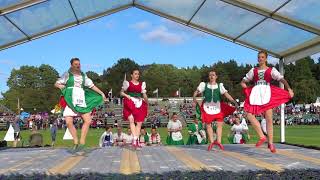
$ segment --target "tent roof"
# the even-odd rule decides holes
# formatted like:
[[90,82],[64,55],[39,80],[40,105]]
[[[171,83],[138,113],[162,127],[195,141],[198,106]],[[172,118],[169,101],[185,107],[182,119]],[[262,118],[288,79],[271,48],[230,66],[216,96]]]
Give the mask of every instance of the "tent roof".
[[285,63],[289,63],[310,55],[320,52],[320,0],[245,0],[107,0],[7,0],[5,1],[0,1],[0,50],[5,49],[26,42],[84,23],[91,20],[123,10],[131,7],[135,7],[213,35],[256,50],[266,50],[272,55],[278,58],[284,58]]

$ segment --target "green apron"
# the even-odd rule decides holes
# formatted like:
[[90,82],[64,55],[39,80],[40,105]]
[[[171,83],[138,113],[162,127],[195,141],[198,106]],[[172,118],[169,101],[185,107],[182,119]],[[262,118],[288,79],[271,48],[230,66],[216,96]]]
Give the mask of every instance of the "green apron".
[[91,89],[84,86],[85,80],[85,76],[83,72],[81,72],[82,78],[83,78],[82,85],[81,85],[84,90],[85,94],[85,97],[86,107],[84,107],[74,106],[72,100],[72,96],[74,84],[74,76],[69,70],[69,77],[67,81],[66,86],[65,88],[61,90],[61,93],[65,100],[69,108],[70,108],[74,111],[83,114],[91,112],[96,107],[103,104],[103,97],[99,94]]
[[[197,136],[195,135],[189,135],[189,138],[186,144],[186,145],[199,144],[198,142]],[[197,132],[196,131],[196,127],[194,123],[193,123],[189,125],[188,126],[188,130],[192,132],[193,133]],[[202,123],[200,122],[198,122],[198,131],[203,130]],[[200,144],[206,144],[206,139],[205,140],[204,138]]]

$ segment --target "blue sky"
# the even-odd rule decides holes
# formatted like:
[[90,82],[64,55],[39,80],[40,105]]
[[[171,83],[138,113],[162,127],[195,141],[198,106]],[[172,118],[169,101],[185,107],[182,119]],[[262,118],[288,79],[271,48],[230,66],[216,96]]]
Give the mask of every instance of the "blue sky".
[[44,63],[49,64],[57,69],[59,73],[63,73],[69,67],[69,60],[73,57],[80,57],[83,71],[91,70],[100,73],[105,69],[113,65],[120,58],[129,58],[134,59],[137,63],[142,64],[160,63],[165,64],[173,64],[179,67],[209,65],[220,60],[227,61],[231,59],[235,59],[240,63],[250,63],[252,64],[256,62],[256,52],[252,50],[183,26],[148,13],[135,8],[129,9],[64,31],[11,48],[0,52],[0,91],[3,92],[7,90],[6,82],[13,68],[18,68],[22,65],[32,65],[37,66]]

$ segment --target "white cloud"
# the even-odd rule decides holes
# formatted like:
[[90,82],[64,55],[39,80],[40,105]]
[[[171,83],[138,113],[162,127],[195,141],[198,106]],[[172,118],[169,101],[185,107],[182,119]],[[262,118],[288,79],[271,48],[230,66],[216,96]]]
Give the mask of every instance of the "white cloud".
[[90,70],[91,69],[95,69],[100,68],[103,66],[100,64],[82,64],[81,66],[84,68],[89,69]]
[[177,44],[181,43],[185,41],[185,38],[181,35],[177,33],[171,32],[168,31],[167,27],[160,25],[162,26],[157,27],[150,31],[141,35],[142,39],[146,41],[159,41],[166,44]]
[[174,45],[183,43],[184,42],[193,38],[202,37],[206,36],[206,34],[200,31],[187,27],[184,25],[165,19],[161,19],[159,25],[152,25],[151,22],[147,21],[141,21],[131,25],[128,27],[139,31],[140,31],[140,36],[143,40],[147,41],[158,42],[166,44]]
[[201,31],[188,27],[185,25],[180,24],[170,20],[162,18],[164,19],[160,20],[164,23],[164,27],[165,26],[171,31],[176,31],[180,33],[184,33],[186,36],[193,37],[201,37],[208,36],[207,34]]
[[10,60],[0,60],[0,64],[4,65],[13,66],[16,64],[12,61]]
[[129,26],[131,28],[137,30],[144,30],[149,28],[150,26],[151,28],[151,23],[148,21],[140,21],[142,22],[138,22]]

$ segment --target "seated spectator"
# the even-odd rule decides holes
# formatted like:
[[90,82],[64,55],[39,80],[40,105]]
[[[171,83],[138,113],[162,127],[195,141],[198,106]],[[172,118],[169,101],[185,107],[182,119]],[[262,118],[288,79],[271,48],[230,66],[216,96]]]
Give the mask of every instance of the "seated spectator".
[[98,127],[97,126],[97,120],[95,119],[93,119],[91,123],[91,127],[94,128]]
[[179,119],[178,121],[178,115],[175,113],[173,113],[172,117],[167,126],[168,132],[168,136],[166,141],[168,145],[184,145],[184,143],[182,133],[182,125],[180,121]]
[[188,125],[188,128],[189,138],[187,142],[187,145],[198,144],[206,144],[206,133],[203,128],[202,122],[199,122],[198,119],[195,118],[192,124]]
[[106,126],[105,131],[101,136],[99,142],[99,146],[102,147],[108,147],[113,145],[113,140],[112,127],[110,126]]
[[118,127],[118,121],[116,120],[115,119],[113,127]]
[[151,130],[150,143],[152,145],[161,145],[161,137],[159,133],[158,133],[156,128],[154,126]]
[[149,135],[147,133],[145,128],[143,127],[141,127],[141,129],[139,139],[139,145],[143,147],[144,146],[150,145],[149,139]]
[[126,139],[126,143],[127,145],[131,145],[133,141],[133,136],[132,132],[130,128],[128,128]]
[[155,127],[156,128],[160,127],[160,117],[155,114],[153,114],[151,118],[151,127]]
[[97,128],[99,129],[102,125],[103,124],[100,119],[99,121],[98,119],[97,124]]
[[122,128],[120,127],[117,128],[117,133],[113,136],[114,144],[114,146],[124,146],[126,143],[126,136],[127,136],[126,134],[122,132]]
[[36,127],[33,127],[32,132],[29,138],[29,146],[32,147],[42,147],[43,145],[43,138],[42,134],[39,133],[36,129]]
[[240,119],[238,116],[234,118],[234,124],[231,129],[231,135],[229,135],[229,142],[232,144],[244,144],[248,142],[249,140],[248,129],[244,125],[240,123]]

